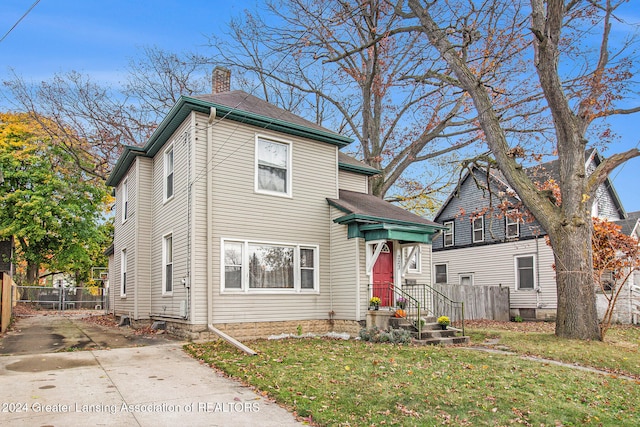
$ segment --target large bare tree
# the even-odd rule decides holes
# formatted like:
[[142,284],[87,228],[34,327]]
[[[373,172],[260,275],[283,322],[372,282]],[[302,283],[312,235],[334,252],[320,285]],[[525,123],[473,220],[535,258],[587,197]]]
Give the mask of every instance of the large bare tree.
[[6,97],[16,110],[28,113],[50,137],[53,143],[65,149],[75,160],[77,164],[84,172],[105,180],[125,145],[141,145],[146,141],[164,115],[174,104],[181,95],[201,94],[209,89],[208,61],[196,55],[186,53],[179,55],[152,47],[143,48],[138,58],[130,60],[128,68],[123,74],[124,81],[117,84],[100,83],[90,76],[73,71],[55,75],[49,80],[36,83],[27,81],[15,74],[10,81],[3,82],[8,92]]
[[[556,334],[561,337],[598,340],[600,336],[595,301],[591,241],[592,232],[591,209],[597,189],[613,169],[640,153],[637,147],[605,159],[589,176],[585,168],[585,153],[590,127],[600,119],[615,114],[632,114],[640,111],[639,106],[623,107],[630,93],[637,92],[633,77],[638,68],[638,57],[625,51],[634,40],[611,41],[613,25],[624,21],[614,13],[626,0],[489,0],[482,2],[461,0],[445,2],[418,0],[401,0],[396,3],[396,12],[405,18],[404,31],[423,33],[447,63],[459,87],[463,88],[473,101],[486,142],[502,173],[547,232],[554,251],[558,300]],[[541,90],[553,128],[552,148],[559,158],[561,203],[549,196],[549,191],[539,190],[523,170],[521,156],[526,153],[526,143],[510,141],[496,101],[496,87],[477,73],[477,64],[469,60],[463,51],[473,44],[485,45],[489,39],[500,50],[507,50],[521,40],[526,40],[529,49],[517,58],[522,68],[520,73],[510,76],[516,84],[528,86],[532,92]],[[509,11],[514,18],[508,22],[493,19],[497,10]]]
[[[217,49],[217,58],[224,58],[224,65],[237,71],[266,99],[287,108],[295,109],[316,121],[354,137],[360,146],[359,153],[367,164],[383,172],[371,179],[370,192],[376,196],[390,198],[398,194],[422,197],[435,187],[432,182],[420,183],[410,177],[418,171],[438,170],[431,162],[431,169],[422,163],[450,157],[458,150],[478,140],[479,130],[468,95],[441,77],[447,73],[442,67],[447,65],[432,51],[425,50],[421,34],[393,33],[399,22],[390,3],[384,0],[287,0],[268,3],[268,10],[262,17],[254,12],[247,12],[230,23],[228,36],[212,39],[211,46]],[[450,162],[445,168],[447,179],[455,178]],[[428,178],[437,181],[442,177],[436,173]]]

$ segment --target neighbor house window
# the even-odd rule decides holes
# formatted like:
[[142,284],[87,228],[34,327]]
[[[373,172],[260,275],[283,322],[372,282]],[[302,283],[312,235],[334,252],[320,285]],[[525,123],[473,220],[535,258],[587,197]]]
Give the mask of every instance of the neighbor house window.
[[174,149],[172,145],[164,154],[164,201],[168,200],[172,198],[174,194]]
[[447,264],[436,264],[434,267],[435,279],[435,283],[438,284],[444,284],[448,283],[448,277]]
[[164,236],[163,243],[163,258],[164,262],[163,277],[163,294],[172,293],[173,289],[173,245],[172,234]]
[[444,238],[444,245],[445,247],[454,245],[454,222],[452,221],[448,221],[443,223],[443,225],[448,228],[443,232]]
[[128,216],[128,182],[126,179],[123,183],[122,188],[122,221],[123,223],[127,220]]
[[308,246],[292,244],[263,243],[244,241],[223,241],[224,265],[224,290],[262,291],[268,290],[303,291],[318,291],[318,250],[316,246]]
[[512,238],[519,237],[519,229],[520,221],[518,217],[518,210],[508,210],[505,217],[506,219],[506,238]]
[[121,279],[120,294],[121,298],[126,296],[127,278],[127,253],[125,248],[121,252]]
[[256,144],[256,191],[291,196],[291,148],[290,144],[286,143],[277,142],[258,137]]
[[472,221],[473,235],[473,242],[475,243],[484,241],[484,217],[482,216],[478,218],[477,218]]
[[412,251],[414,247],[403,247],[403,258],[405,263],[408,264],[406,271],[409,273],[421,273],[420,252],[420,247],[416,245],[414,253],[410,256]]
[[468,273],[464,273],[459,275],[459,283],[460,285],[469,286],[473,285],[473,274]]
[[516,281],[516,289],[521,290],[531,290],[535,289],[535,280],[534,255],[529,255],[527,256],[521,256],[515,257]]

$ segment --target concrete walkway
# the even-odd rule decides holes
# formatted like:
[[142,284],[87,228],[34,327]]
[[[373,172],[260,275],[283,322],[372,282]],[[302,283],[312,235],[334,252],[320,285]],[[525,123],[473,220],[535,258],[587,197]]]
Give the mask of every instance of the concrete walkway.
[[[288,411],[256,394],[253,390],[227,378],[187,355],[182,349],[182,342],[153,341],[153,345],[95,350],[35,354],[13,347],[15,355],[0,357],[0,426],[74,426],[78,425],[131,426],[296,426],[302,425]],[[15,327],[33,344],[34,334],[24,333],[37,325],[37,320],[30,321],[28,329],[20,319]],[[61,337],[53,337],[53,343],[60,341]],[[3,344],[11,334],[2,338]],[[51,337],[42,339],[48,342]]]

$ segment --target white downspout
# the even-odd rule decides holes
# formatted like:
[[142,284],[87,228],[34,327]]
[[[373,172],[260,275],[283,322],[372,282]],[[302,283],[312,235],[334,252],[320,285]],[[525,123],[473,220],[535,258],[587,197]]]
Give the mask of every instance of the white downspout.
[[[213,246],[212,242],[213,230],[213,211],[212,204],[213,184],[211,174],[206,164],[205,169],[205,173],[207,185],[207,207],[206,211],[207,219],[207,291],[207,325],[212,329],[213,315],[212,299],[213,295],[212,258]],[[216,115],[216,109],[211,106],[209,117],[207,123],[207,159],[213,152],[213,125]]]

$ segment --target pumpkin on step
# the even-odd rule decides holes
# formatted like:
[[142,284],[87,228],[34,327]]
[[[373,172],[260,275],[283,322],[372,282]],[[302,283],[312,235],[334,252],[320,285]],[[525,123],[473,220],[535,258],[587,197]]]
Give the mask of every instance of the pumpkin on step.
[[406,311],[402,309],[398,309],[397,311],[396,309],[394,316],[397,318],[405,318],[406,316]]

